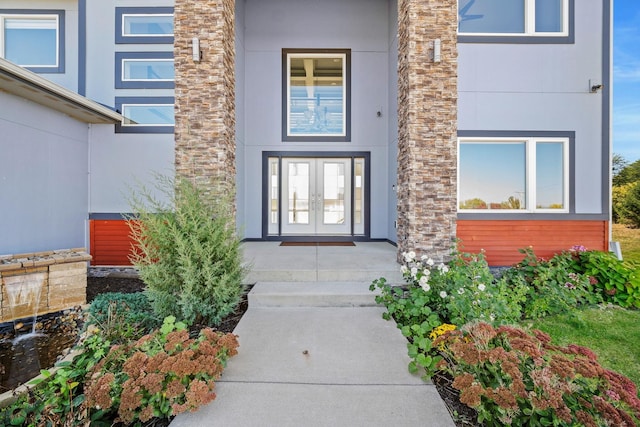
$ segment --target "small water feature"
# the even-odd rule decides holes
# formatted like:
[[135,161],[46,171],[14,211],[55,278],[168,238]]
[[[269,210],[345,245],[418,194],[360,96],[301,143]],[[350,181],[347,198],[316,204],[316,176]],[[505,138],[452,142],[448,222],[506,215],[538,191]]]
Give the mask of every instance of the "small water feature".
[[12,276],[4,278],[5,289],[9,300],[8,308],[14,321],[14,328],[16,331],[16,340],[28,339],[29,335],[21,335],[17,333],[23,329],[18,327],[20,323],[16,319],[21,316],[29,316],[31,325],[31,329],[28,334],[36,334],[35,327],[42,290],[46,277],[46,273],[36,273],[32,274]]
[[23,331],[16,331],[14,322],[8,322],[0,325],[0,393],[14,389],[21,384],[25,384],[39,374],[41,369],[47,369],[53,366],[57,360],[65,355],[68,349],[74,345],[78,338],[78,332],[82,325],[83,317],[81,309],[77,308],[58,313],[53,313],[38,317],[32,325],[18,321],[17,325],[22,327]]
[[86,284],[87,262],[91,258],[83,248],[50,251],[0,256],[0,285],[2,293],[0,300],[0,360],[0,393],[14,388],[29,381],[40,373],[40,369],[47,369],[53,366],[64,350],[71,347],[77,340],[79,324],[82,318],[80,306],[86,303]]

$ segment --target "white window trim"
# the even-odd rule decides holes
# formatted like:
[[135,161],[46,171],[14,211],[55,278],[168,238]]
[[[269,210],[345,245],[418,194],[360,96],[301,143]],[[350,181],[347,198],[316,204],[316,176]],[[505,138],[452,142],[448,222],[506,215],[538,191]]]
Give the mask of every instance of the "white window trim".
[[56,34],[56,41],[55,64],[18,64],[22,67],[29,68],[59,68],[60,66],[59,62],[60,56],[60,24],[59,15],[55,14],[0,14],[0,57],[5,59],[5,41],[4,37],[5,31],[5,19],[40,19],[55,20]]
[[[287,101],[286,119],[287,127],[286,129],[288,137],[345,137],[347,134],[347,89],[346,85],[347,73],[347,53],[287,53]],[[342,88],[342,109],[343,113],[342,130],[340,133],[323,134],[313,133],[291,133],[291,58],[342,58],[342,77],[343,81]]]
[[[469,137],[458,138],[458,153],[460,153],[460,144],[485,144],[489,143],[496,144],[525,143],[525,181],[526,197],[525,199],[526,209],[460,209],[460,157],[458,154],[457,175],[457,213],[514,213],[518,214],[537,213],[570,213],[569,201],[570,201],[569,195],[570,187],[569,138],[565,137],[541,137],[519,138],[506,138],[484,137],[477,138]],[[548,142],[562,143],[563,151],[563,209],[542,209],[536,207],[536,195],[537,190],[536,185],[537,179],[536,175],[537,171],[536,164],[536,144]]]
[[[137,127],[175,127],[175,116],[174,118],[174,123],[169,124],[159,123],[129,123],[125,120],[122,121],[122,127],[130,128]],[[129,107],[174,107],[174,104],[169,104],[135,103],[127,103],[122,105],[122,115],[126,117],[126,108]]]
[[125,73],[126,69],[125,64],[127,62],[169,62],[174,63],[174,59],[154,58],[122,58],[121,71],[121,81],[124,82],[172,82],[176,79],[137,79],[125,78]]
[[[559,32],[535,32],[535,25],[536,21],[535,16],[535,0],[525,0],[525,28],[523,33],[509,33],[469,32],[459,32],[459,24],[457,32],[459,36],[484,36],[507,37],[567,37],[569,34],[569,0],[562,0],[562,26],[563,30]],[[459,9],[459,0],[458,1],[458,11]]]
[[126,27],[125,23],[127,17],[174,17],[174,14],[168,13],[157,13],[159,14],[149,13],[140,14],[136,13],[126,13],[122,15],[121,29],[122,33],[121,35],[123,38],[144,37],[173,37],[175,32],[164,34],[157,34],[141,33],[131,34],[126,32]]

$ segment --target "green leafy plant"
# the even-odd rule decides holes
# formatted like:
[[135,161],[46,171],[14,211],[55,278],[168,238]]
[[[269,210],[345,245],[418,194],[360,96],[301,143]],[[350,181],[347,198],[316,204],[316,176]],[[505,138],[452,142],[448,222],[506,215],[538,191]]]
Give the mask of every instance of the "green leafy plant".
[[193,410],[215,399],[214,386],[229,358],[237,353],[238,342],[235,335],[216,332],[208,328],[201,330],[198,338],[190,338],[185,324],[170,316],[165,319],[161,328],[133,343],[112,347],[104,359],[93,368],[86,386],[86,408],[94,414],[94,420],[102,418],[119,420],[125,423],[146,422],[155,417],[167,418],[182,412]]
[[245,272],[240,251],[240,242],[235,230],[232,205],[228,196],[213,195],[185,179],[172,180],[159,177],[157,189],[169,202],[160,201],[151,191],[144,189],[132,195],[131,203],[134,215],[129,222],[132,236],[136,246],[131,262],[139,269],[140,276],[147,286],[146,292],[155,313],[162,318],[172,315],[188,324],[197,323],[215,325],[236,308],[243,293],[242,280]]
[[602,294],[595,286],[595,282],[592,277],[576,269],[575,257],[578,249],[573,250],[563,252],[548,260],[537,257],[532,248],[521,249],[520,252],[524,254],[523,260],[518,264],[504,273],[503,277],[510,285],[525,282],[529,287],[523,306],[524,318],[538,318],[549,315],[568,312],[581,305],[593,305],[603,301]]
[[97,295],[90,305],[88,324],[94,324],[100,328],[103,335],[114,344],[140,338],[143,335],[160,326],[161,322],[153,311],[146,294],[139,292],[134,293],[106,293]]
[[83,406],[85,402],[84,381],[87,374],[107,352],[110,346],[110,342],[104,339],[96,328],[90,328],[86,333],[86,337],[79,347],[81,351],[69,362],[60,363],[55,370],[41,370],[42,376],[32,381],[30,385],[34,387],[20,397],[16,402],[0,411],[0,421],[4,421],[3,425],[72,426],[83,426],[87,424],[88,420],[86,411]]
[[539,331],[533,331],[533,335],[521,329],[509,326],[494,327],[486,323],[472,323],[459,330],[449,332],[437,338],[434,342],[445,356],[440,368],[453,377],[453,387],[460,391],[460,401],[477,411],[479,423],[486,426],[571,425],[601,425],[634,426],[640,421],[640,404],[634,384],[622,375],[604,369],[600,366],[594,353],[585,347],[570,345],[563,347],[553,345],[549,336]]
[[589,275],[595,279],[595,284],[603,290],[605,300],[612,302],[623,307],[631,307],[640,308],[640,270],[639,266],[621,261],[612,253],[608,253],[597,251],[583,251],[577,253],[574,268],[577,271]]

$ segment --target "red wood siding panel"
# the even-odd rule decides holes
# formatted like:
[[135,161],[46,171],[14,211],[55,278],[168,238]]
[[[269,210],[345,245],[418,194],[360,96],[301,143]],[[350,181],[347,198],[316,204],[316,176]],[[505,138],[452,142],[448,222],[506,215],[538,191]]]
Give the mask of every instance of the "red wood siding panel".
[[132,265],[128,258],[132,248],[131,240],[129,236],[130,230],[125,220],[90,220],[90,252],[93,258],[91,264],[94,265]]
[[573,221],[527,220],[523,221],[513,220],[457,220],[457,236],[462,242],[464,252],[476,253],[484,249],[488,263],[493,266],[508,266],[520,262],[523,257],[519,249],[532,246],[536,254],[541,257],[550,257],[557,253],[576,245],[582,245],[591,250],[608,250],[608,240],[609,236],[608,221]]

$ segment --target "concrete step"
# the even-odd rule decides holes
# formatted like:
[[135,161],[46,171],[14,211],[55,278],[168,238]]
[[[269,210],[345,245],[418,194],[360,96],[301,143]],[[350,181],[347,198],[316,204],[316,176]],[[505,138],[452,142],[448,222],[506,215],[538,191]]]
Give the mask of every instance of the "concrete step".
[[375,296],[379,291],[373,292],[369,290],[370,282],[258,282],[248,295],[249,308],[303,307],[376,307]]

